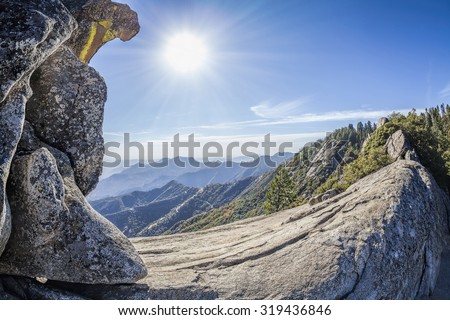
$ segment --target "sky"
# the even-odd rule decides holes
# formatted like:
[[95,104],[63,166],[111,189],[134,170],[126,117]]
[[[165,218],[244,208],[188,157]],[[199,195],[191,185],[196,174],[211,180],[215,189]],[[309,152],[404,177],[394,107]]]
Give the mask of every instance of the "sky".
[[[183,138],[192,133],[200,141],[218,141],[225,144],[231,141],[261,141],[269,132],[275,141],[294,141],[293,151],[337,128],[360,121],[373,121],[394,111],[407,112],[413,108],[419,110],[450,101],[450,2],[433,0],[399,0],[393,1],[339,0],[122,0],[138,13],[141,25],[141,32],[130,42],[113,41],[102,48],[90,63],[104,76],[108,86],[108,100],[105,111],[104,133],[106,141],[122,141],[124,132],[130,133],[133,141],[171,141],[178,132]],[[173,36],[187,31],[202,39],[209,52],[208,62],[198,71],[186,74],[175,73],[162,56],[168,42]]]

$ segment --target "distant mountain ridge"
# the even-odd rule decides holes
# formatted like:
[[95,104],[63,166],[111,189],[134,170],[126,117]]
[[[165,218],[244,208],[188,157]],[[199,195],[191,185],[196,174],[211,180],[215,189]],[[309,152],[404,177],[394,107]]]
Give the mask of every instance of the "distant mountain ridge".
[[[190,187],[202,188],[209,184],[218,183],[222,184],[241,180],[253,176],[258,176],[274,168],[283,162],[292,158],[294,154],[285,152],[284,154],[276,154],[270,157],[266,156],[259,157],[257,161],[247,162],[219,162],[215,163],[214,167],[207,163],[199,163],[199,167],[194,167],[189,164],[190,159],[181,157],[167,160],[167,165],[163,167],[159,168],[146,165],[143,167],[138,163],[120,172],[100,181],[95,189],[89,196],[89,200],[93,201],[110,197],[128,194],[135,191],[147,191],[162,187],[171,181],[176,181]],[[185,168],[177,165],[178,160],[186,163]],[[268,165],[268,159],[273,162],[274,166]]]
[[170,182],[164,186],[147,192],[137,191],[124,195],[90,202],[93,208],[104,215],[109,220],[117,226],[123,233],[129,237],[149,235],[158,235],[166,232],[170,229],[199,213],[216,208],[230,202],[239,196],[256,178],[254,177],[248,177],[240,181],[224,184],[210,184],[203,188],[189,187],[181,184],[175,181]]
[[[178,182],[194,189],[198,186],[207,185],[212,187],[205,187],[207,198],[200,191],[194,196],[183,202],[170,203],[174,206],[170,211],[160,209],[159,214],[152,214],[147,208],[147,214],[151,214],[151,219],[147,217],[143,218],[146,224],[139,222],[140,231],[127,232],[124,227],[109,215],[105,216],[129,236],[151,236],[201,230],[229,223],[235,221],[265,214],[264,204],[271,182],[282,167],[287,169],[295,184],[295,192],[299,195],[298,203],[305,203],[332,177],[338,175],[347,164],[353,162],[358,155],[366,138],[375,130],[371,124],[361,125],[356,129],[351,125],[337,130],[322,140],[307,144],[299,153],[285,161],[283,165],[271,170],[265,168],[265,162],[260,159],[259,163],[255,163],[244,170],[240,166],[233,163],[229,164],[232,168],[225,168],[227,163],[221,163],[215,170],[205,169],[185,173],[177,178]],[[227,179],[234,179],[234,186],[230,186],[218,184],[211,184],[211,182],[220,182]],[[195,200],[210,199],[217,199],[212,206],[205,205],[205,202]],[[227,188],[238,190],[231,196],[223,195]],[[105,214],[104,208],[95,208],[100,212]],[[250,180],[244,180],[249,176],[255,177]],[[129,225],[137,224],[133,220]],[[225,176],[225,169],[229,170]]]

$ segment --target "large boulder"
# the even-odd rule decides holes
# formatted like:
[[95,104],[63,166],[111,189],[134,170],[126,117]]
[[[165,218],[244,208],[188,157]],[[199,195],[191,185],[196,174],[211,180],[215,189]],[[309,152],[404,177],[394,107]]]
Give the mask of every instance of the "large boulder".
[[109,0],[61,0],[76,18],[79,24],[79,28],[74,33],[68,44],[79,59],[84,62],[89,62],[98,50],[106,43],[117,38],[123,41],[127,41],[133,38],[140,30],[137,13],[131,10],[129,6],[121,3],[116,3]]
[[0,34],[0,102],[4,101],[13,87],[19,80],[24,79],[32,72],[69,37],[77,26],[76,21],[63,5],[58,1],[50,1],[32,0],[26,1],[0,0],[0,19],[1,23]]
[[44,147],[30,153],[24,152],[16,157],[11,169],[11,175],[8,185],[8,195],[13,216],[11,237],[0,260],[0,274],[19,275],[34,278],[38,277],[67,282],[102,284],[133,283],[147,274],[145,266],[128,239],[109,222],[92,209],[76,185],[71,170],[70,162],[64,154],[52,148],[53,155]]
[[[404,159],[406,154],[407,154],[409,150],[410,151],[414,150],[409,140],[405,134],[402,130],[397,130],[399,131],[394,132],[388,139],[386,143],[387,152],[392,158],[397,159]],[[414,160],[416,159],[412,159],[410,160]]]
[[[266,217],[261,217],[211,229],[196,233],[133,239],[133,243],[152,268],[152,276],[140,283],[148,286],[130,288],[134,296],[139,289],[142,298],[146,293],[169,288],[173,289],[172,299],[189,299],[189,291],[216,292],[218,299],[414,299],[429,295],[433,290],[439,273],[441,254],[448,240],[447,210],[450,206],[448,197],[438,186],[426,169],[415,161],[398,161],[359,181],[346,191],[319,205],[312,207],[306,205]],[[114,289],[108,293],[103,292],[102,299],[117,295]],[[122,291],[121,298],[126,298],[127,294]]]
[[389,122],[389,119],[385,117],[380,118],[377,122],[376,127],[377,128],[379,128],[383,126]]
[[40,139],[50,145],[66,153],[71,160],[77,184],[85,195],[94,189],[102,172],[102,163],[104,150],[102,133],[104,106],[107,96],[107,89],[103,78],[91,67],[83,63],[67,48],[63,46],[43,64],[33,75],[31,79],[31,85],[34,93],[27,105],[26,119],[31,123]]

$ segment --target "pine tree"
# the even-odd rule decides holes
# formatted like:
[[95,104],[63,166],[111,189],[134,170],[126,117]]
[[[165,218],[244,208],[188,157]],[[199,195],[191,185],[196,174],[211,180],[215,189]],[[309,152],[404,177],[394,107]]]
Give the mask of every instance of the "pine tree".
[[269,214],[285,209],[290,208],[295,205],[298,201],[298,197],[296,193],[296,186],[294,182],[291,178],[287,169],[283,166],[281,166],[278,172],[275,176],[270,185],[269,191],[266,194],[266,200],[263,204],[267,214]]

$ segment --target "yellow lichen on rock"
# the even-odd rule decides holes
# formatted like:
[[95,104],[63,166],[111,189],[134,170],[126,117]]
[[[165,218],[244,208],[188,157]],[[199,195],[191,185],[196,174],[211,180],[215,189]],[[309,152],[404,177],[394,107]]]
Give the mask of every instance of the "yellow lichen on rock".
[[86,63],[92,58],[91,52],[93,48],[94,43],[100,41],[102,45],[117,38],[117,32],[112,28],[113,24],[113,20],[105,20],[101,21],[94,21],[91,23],[91,27],[89,32],[89,36],[79,56],[80,60]]
[[113,23],[111,20],[106,20],[102,21],[99,21],[98,24],[102,26],[106,29],[108,30],[109,29],[112,27]]
[[134,37],[139,32],[140,28],[138,21],[137,13],[133,11],[126,5],[103,0],[92,0],[84,5],[74,6],[74,15],[77,19],[78,23],[78,28],[66,44],[82,62],[89,63],[92,58],[103,45],[117,38],[123,41],[127,41]]
[[110,20],[103,20],[105,21],[100,21],[99,24],[100,25],[106,30],[104,35],[102,39],[102,44],[104,44],[115,39],[117,36],[116,32],[112,29],[113,22]]
[[87,63],[89,59],[87,59],[88,54],[94,41],[95,37],[97,33],[97,28],[98,24],[97,22],[93,22],[92,21],[88,39],[82,50],[80,54],[79,59],[84,62]]

